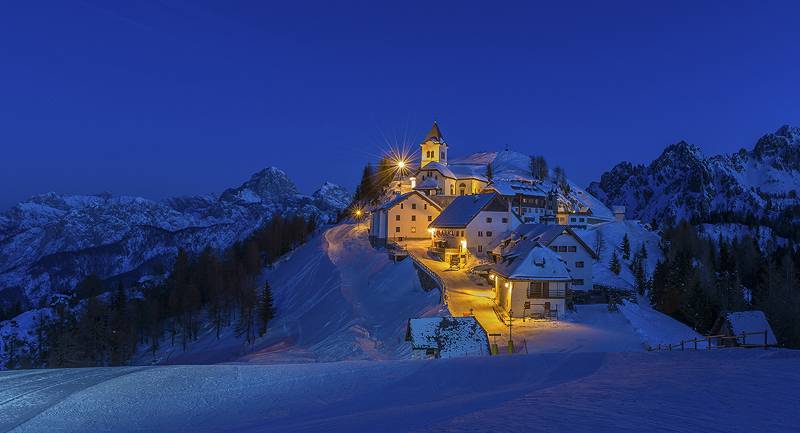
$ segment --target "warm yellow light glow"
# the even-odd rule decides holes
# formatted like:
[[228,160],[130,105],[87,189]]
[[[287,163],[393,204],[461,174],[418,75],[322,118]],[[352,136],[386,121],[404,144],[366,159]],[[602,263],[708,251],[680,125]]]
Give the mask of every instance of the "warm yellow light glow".
[[404,169],[406,167],[406,163],[404,160],[400,160],[396,162],[399,169]]
[[494,274],[490,274],[489,276],[490,280],[494,280],[495,279],[495,275]]
[[504,287],[507,288],[509,288],[510,287],[508,282],[506,282],[505,284],[504,282]]
[[467,241],[465,240],[461,240],[461,247],[464,249],[468,248],[467,247]]
[[428,232],[433,235],[433,233],[434,235],[436,231],[435,228],[430,228],[429,227]]

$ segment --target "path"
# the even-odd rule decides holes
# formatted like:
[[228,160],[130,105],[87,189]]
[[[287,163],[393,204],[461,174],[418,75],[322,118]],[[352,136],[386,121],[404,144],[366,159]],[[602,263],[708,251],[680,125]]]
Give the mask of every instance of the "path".
[[[538,321],[515,319],[512,323],[511,336],[519,345],[523,340],[527,342],[527,352],[617,352],[640,351],[645,349],[641,337],[622,314],[609,312],[605,304],[578,305],[575,312],[568,312],[566,319],[559,321]],[[500,342],[508,341],[509,327],[497,315],[493,309],[494,291],[482,278],[473,276],[464,270],[450,270],[448,264],[429,257],[427,250],[430,240],[404,242],[410,254],[434,271],[446,283],[448,306],[452,316],[462,316],[471,312],[488,333],[501,335],[496,339]]]

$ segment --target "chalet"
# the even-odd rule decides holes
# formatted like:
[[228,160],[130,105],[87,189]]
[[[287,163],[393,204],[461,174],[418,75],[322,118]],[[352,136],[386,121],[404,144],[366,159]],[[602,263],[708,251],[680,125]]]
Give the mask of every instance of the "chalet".
[[517,244],[503,255],[498,263],[493,265],[490,278],[494,280],[495,294],[495,301],[499,309],[512,317],[562,318],[566,308],[565,295],[572,277],[564,261],[552,250],[536,242],[522,242]]
[[553,221],[555,217],[554,207],[550,195],[542,190],[539,186],[534,183],[529,181],[513,180],[495,180],[484,189],[484,192],[494,192],[498,194],[509,203],[512,208],[520,217],[526,223],[539,223]]
[[571,290],[586,291],[592,290],[593,284],[593,264],[598,258],[596,252],[586,244],[584,240],[569,226],[561,225],[535,224],[522,224],[516,228],[510,236],[499,244],[492,252],[496,261],[502,256],[505,250],[509,250],[522,242],[535,242],[547,247],[558,254],[564,261],[573,279],[570,284]]
[[741,337],[737,340],[731,339],[718,342],[717,344],[727,344],[745,346],[761,346],[765,345],[773,346],[777,344],[776,338],[764,313],[758,310],[745,311],[726,313],[722,314],[712,328],[712,334],[717,335],[722,335],[726,337]]
[[485,331],[474,317],[430,317],[426,318],[409,319],[407,327],[406,340],[412,343],[412,358],[423,359],[456,357],[488,355],[490,351],[487,335]]
[[401,194],[390,200],[380,207],[371,212],[369,239],[375,244],[385,244],[389,241],[401,241],[405,239],[426,239],[430,237],[427,227],[441,212],[442,206],[424,194],[417,191],[412,191],[405,194]]
[[521,223],[518,216],[510,210],[508,204],[496,194],[490,193],[456,197],[429,226],[434,243],[433,248],[444,260],[449,260],[448,255],[469,253],[475,256],[484,257],[512,230]]

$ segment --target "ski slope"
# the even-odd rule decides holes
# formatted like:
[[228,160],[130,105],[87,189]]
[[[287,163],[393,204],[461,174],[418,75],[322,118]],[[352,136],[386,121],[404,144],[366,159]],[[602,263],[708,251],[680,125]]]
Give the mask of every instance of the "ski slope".
[[613,432],[712,432],[795,431],[800,422],[800,413],[796,409],[796,389],[800,381],[800,353],[792,351],[732,350],[686,352],[545,354],[416,361],[353,361],[330,363],[251,365],[172,366],[0,372],[0,431],[25,432],[317,432],[480,432],[484,431]]

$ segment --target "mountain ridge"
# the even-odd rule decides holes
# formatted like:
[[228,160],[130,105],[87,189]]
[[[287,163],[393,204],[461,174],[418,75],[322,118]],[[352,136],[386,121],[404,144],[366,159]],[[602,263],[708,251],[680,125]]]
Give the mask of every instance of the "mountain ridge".
[[71,290],[83,276],[94,273],[104,279],[124,275],[130,279],[143,277],[149,273],[161,273],[180,248],[196,253],[207,246],[220,250],[245,237],[275,214],[294,214],[317,218],[323,223],[334,221],[350,196],[343,187],[327,182],[311,196],[299,194],[295,185],[284,172],[275,167],[266,167],[237,187],[227,189],[218,194],[173,197],[158,201],[132,196],[116,196],[106,193],[91,195],[60,195],[52,192],[33,196],[0,214],[0,291],[6,303],[19,302],[29,305],[41,303],[49,294]]

